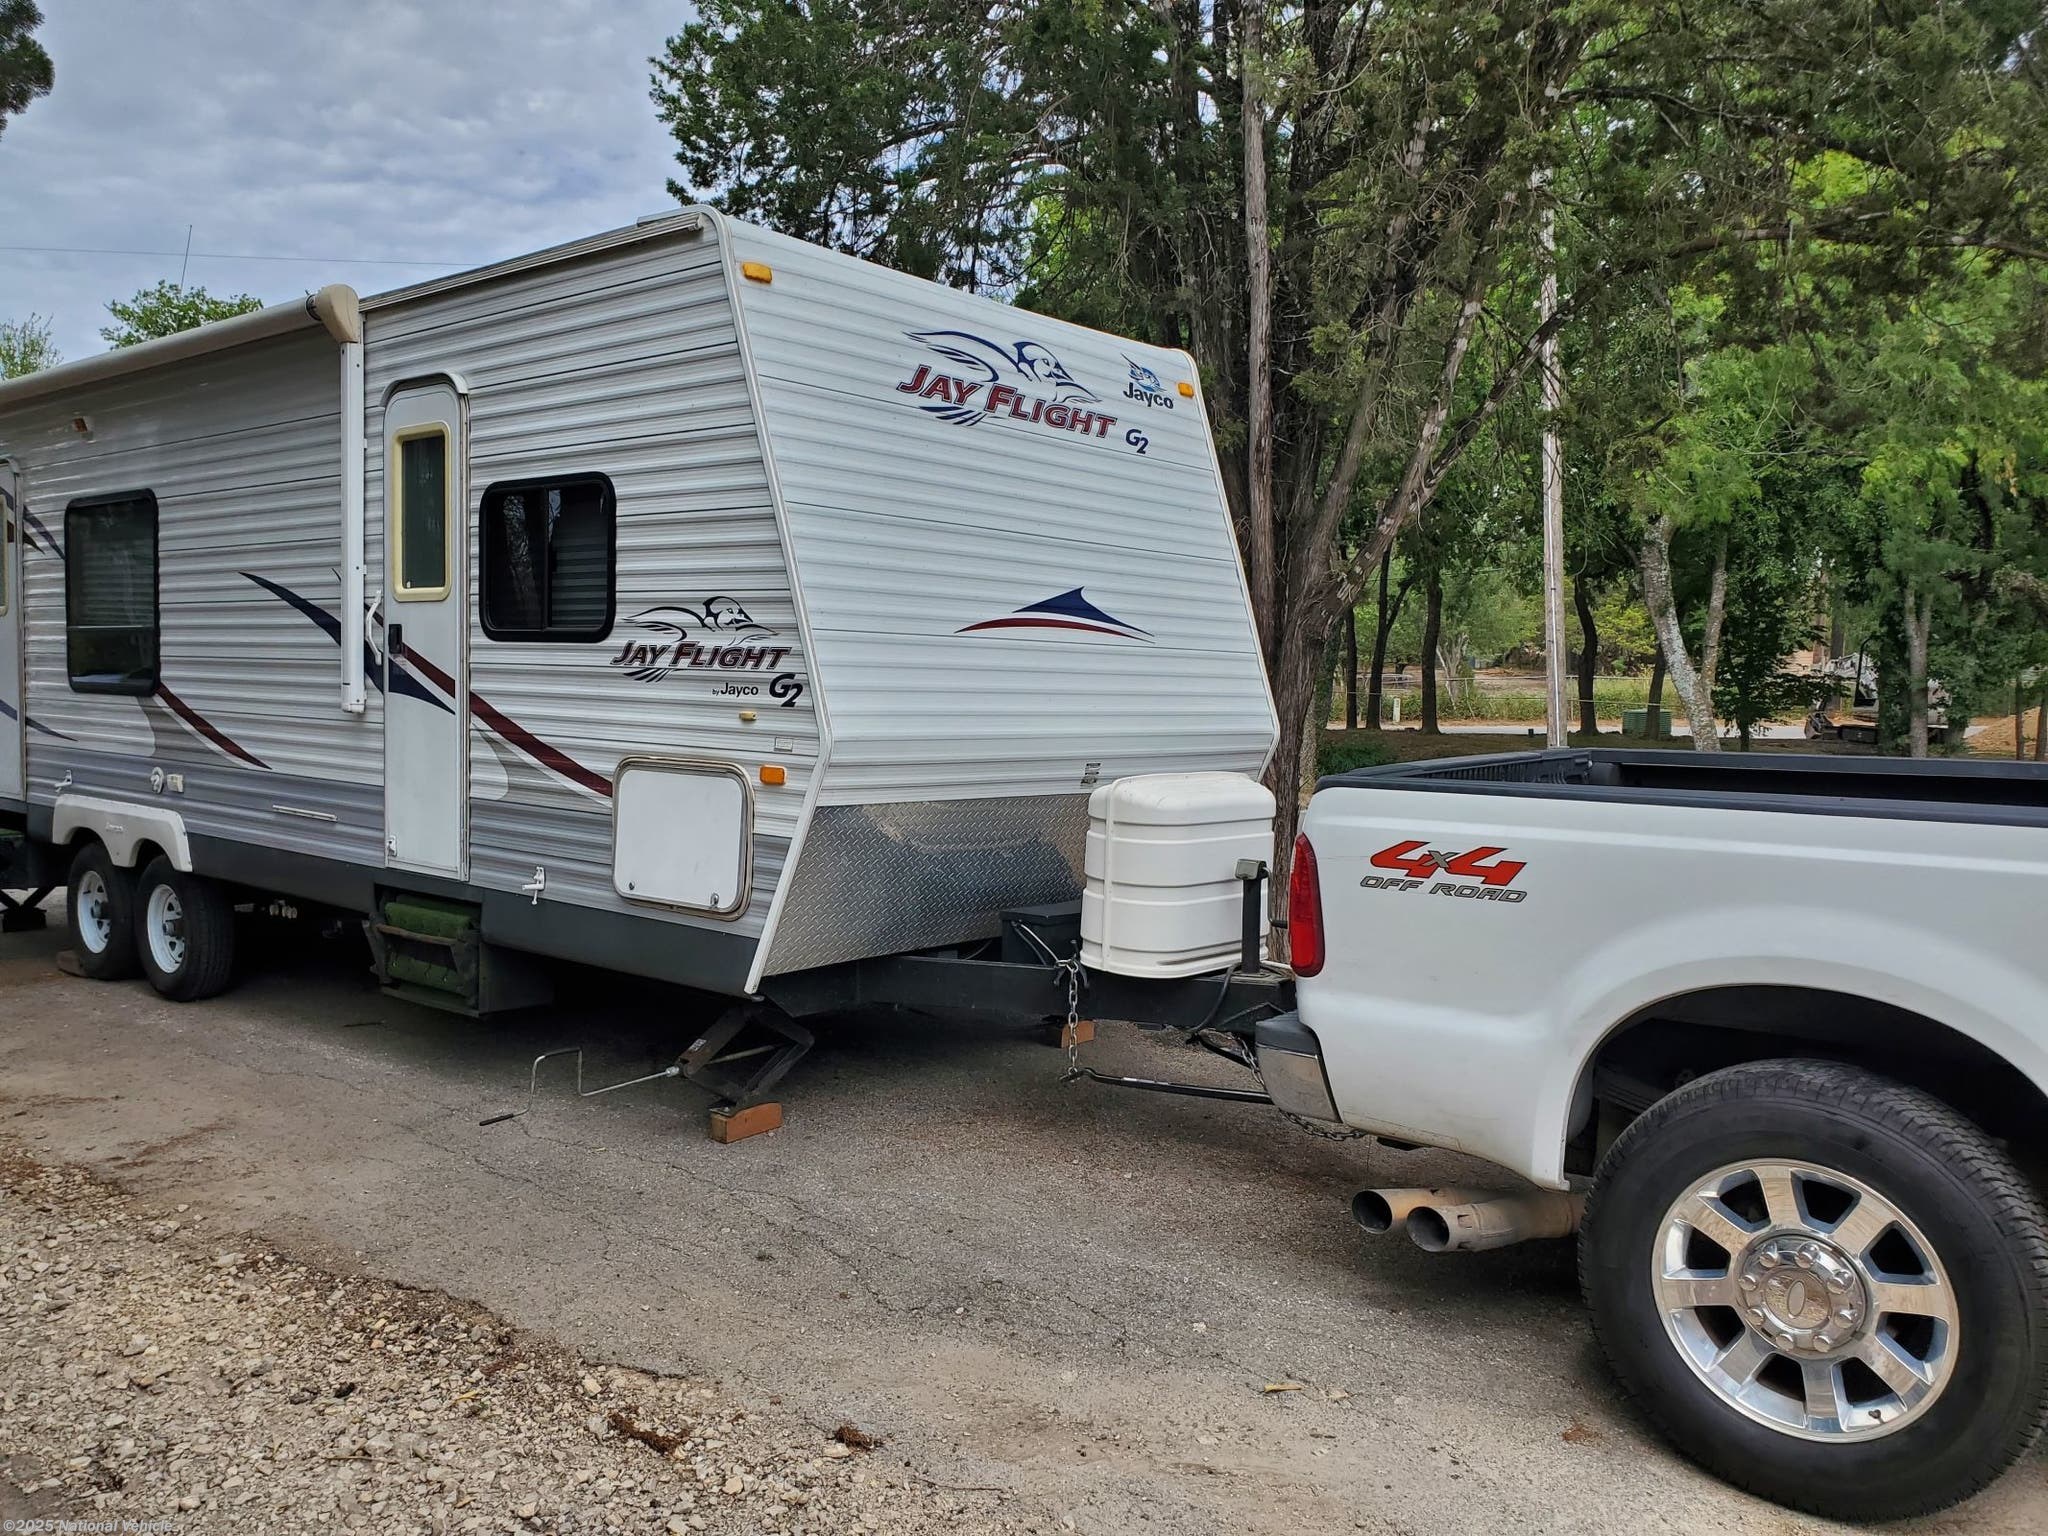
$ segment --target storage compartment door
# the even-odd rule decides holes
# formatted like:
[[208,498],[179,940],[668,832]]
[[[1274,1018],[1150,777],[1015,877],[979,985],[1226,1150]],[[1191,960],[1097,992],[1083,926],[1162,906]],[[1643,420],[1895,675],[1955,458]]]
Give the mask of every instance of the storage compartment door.
[[614,787],[614,885],[625,899],[730,918],[744,911],[750,898],[752,786],[744,771],[728,763],[629,758],[619,765]]

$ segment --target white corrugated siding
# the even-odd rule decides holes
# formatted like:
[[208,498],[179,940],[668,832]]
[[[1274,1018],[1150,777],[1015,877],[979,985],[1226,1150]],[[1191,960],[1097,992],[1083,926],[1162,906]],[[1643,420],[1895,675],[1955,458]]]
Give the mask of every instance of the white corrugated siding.
[[[758,934],[773,896],[819,749],[809,678],[715,235],[668,236],[388,306],[367,300],[369,501],[373,531],[383,522],[382,400],[392,383],[445,371],[469,385],[468,537],[473,616],[479,591],[478,511],[491,482],[593,471],[610,477],[617,499],[617,618],[610,638],[590,643],[512,643],[490,640],[472,620],[469,685],[478,698],[606,780],[626,755],[670,755],[787,766],[786,786],[756,787],[754,898],[748,913],[728,924],[621,901],[612,887],[610,799],[572,784],[485,737],[485,727],[471,717],[471,879],[479,885],[515,890],[545,866],[548,898]],[[758,698],[717,698],[710,692],[735,674],[686,670],[646,683],[609,664],[629,638],[659,639],[631,622],[642,610],[672,604],[696,607],[712,596],[734,599],[789,652],[781,668],[806,684],[793,708],[768,697],[764,673]],[[383,585],[381,540],[372,539],[371,590]]]
[[[74,693],[66,673],[64,563],[32,549],[25,560],[29,709],[37,723],[72,740],[29,733],[31,798],[49,804],[53,781],[72,771],[75,784],[137,792],[153,766],[186,773],[186,793],[176,804],[195,831],[361,857],[381,844],[381,811],[357,791],[381,778],[381,712],[374,694],[367,715],[351,717],[340,709],[340,651],[323,629],[243,574],[260,575],[337,615],[341,589],[339,367],[335,345],[321,333],[305,333],[265,341],[28,403],[0,418],[0,449],[23,464],[29,509],[56,540],[64,539],[64,507],[76,498],[147,489],[158,503],[162,683],[178,700],[264,764],[265,774],[204,739],[163,701]],[[333,827],[276,815],[273,802],[336,814]],[[89,419],[89,439],[70,425],[77,414]]]
[[[1112,338],[939,287],[740,224],[727,225],[736,257],[768,263],[773,282],[740,284],[740,299],[834,743],[821,803],[830,805],[1077,792],[1093,763],[1101,777],[1189,769],[1261,770],[1276,730],[1204,415],[1175,385],[1195,378],[1185,355]],[[939,420],[898,389],[923,363],[955,376],[980,377],[907,333],[949,330],[1046,349],[1098,400],[1078,408],[1117,419],[1104,436],[1056,430],[995,415],[966,426]],[[959,633],[1073,589],[1148,639],[1049,629]],[[1174,404],[1154,408],[1123,397],[1134,361],[1155,370]],[[1048,400],[1054,389],[1011,379]]]

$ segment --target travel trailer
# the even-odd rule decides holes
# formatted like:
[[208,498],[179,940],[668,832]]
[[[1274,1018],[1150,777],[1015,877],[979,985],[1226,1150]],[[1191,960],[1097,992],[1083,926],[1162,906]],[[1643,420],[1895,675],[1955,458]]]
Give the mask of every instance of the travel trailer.
[[[299,902],[364,917],[384,982],[420,999],[482,1012],[544,997],[543,955],[747,997],[839,998],[859,962],[1003,939],[1003,913],[1035,908],[1076,947],[1093,791],[1137,776],[1174,775],[1227,822],[1258,820],[1275,725],[1196,371],[1186,354],[1077,328],[692,209],[484,268],[361,300],[345,287],[0,385],[0,482],[7,534],[0,574],[0,818],[16,869],[0,885],[69,885],[77,961],[92,976],[146,975],[171,997],[201,997],[228,981],[236,905]],[[1163,978],[1228,967],[1241,954],[1235,856],[1194,873],[1188,891],[1141,894],[1104,955],[1128,974]]]

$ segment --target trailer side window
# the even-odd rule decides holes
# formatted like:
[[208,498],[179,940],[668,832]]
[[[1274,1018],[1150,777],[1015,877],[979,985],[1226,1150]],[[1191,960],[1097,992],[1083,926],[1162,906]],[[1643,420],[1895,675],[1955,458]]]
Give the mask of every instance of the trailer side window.
[[70,502],[65,513],[65,563],[67,663],[70,686],[77,692],[148,695],[159,681],[160,621],[158,597],[158,514],[155,496],[146,490]]
[[503,641],[598,641],[610,634],[615,611],[615,497],[610,480],[599,473],[491,484],[481,496],[481,618],[486,636]]
[[448,595],[449,575],[447,493],[448,433],[437,425],[400,432],[393,440],[397,452],[395,537],[393,556],[396,596],[402,600],[434,600]]

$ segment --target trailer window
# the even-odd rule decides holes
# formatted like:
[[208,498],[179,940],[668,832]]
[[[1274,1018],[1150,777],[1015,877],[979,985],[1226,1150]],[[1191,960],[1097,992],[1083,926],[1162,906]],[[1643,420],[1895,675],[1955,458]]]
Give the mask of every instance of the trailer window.
[[615,497],[610,480],[599,473],[491,484],[481,497],[482,624],[487,637],[508,641],[598,641],[610,634],[615,610]]
[[438,425],[398,433],[393,442],[397,452],[393,560],[396,595],[402,600],[435,600],[448,595],[449,583],[447,492],[448,434]]
[[158,512],[154,495],[146,490],[71,502],[65,513],[65,561],[67,664],[70,686],[77,692],[148,695],[159,681],[160,621],[158,598]]

